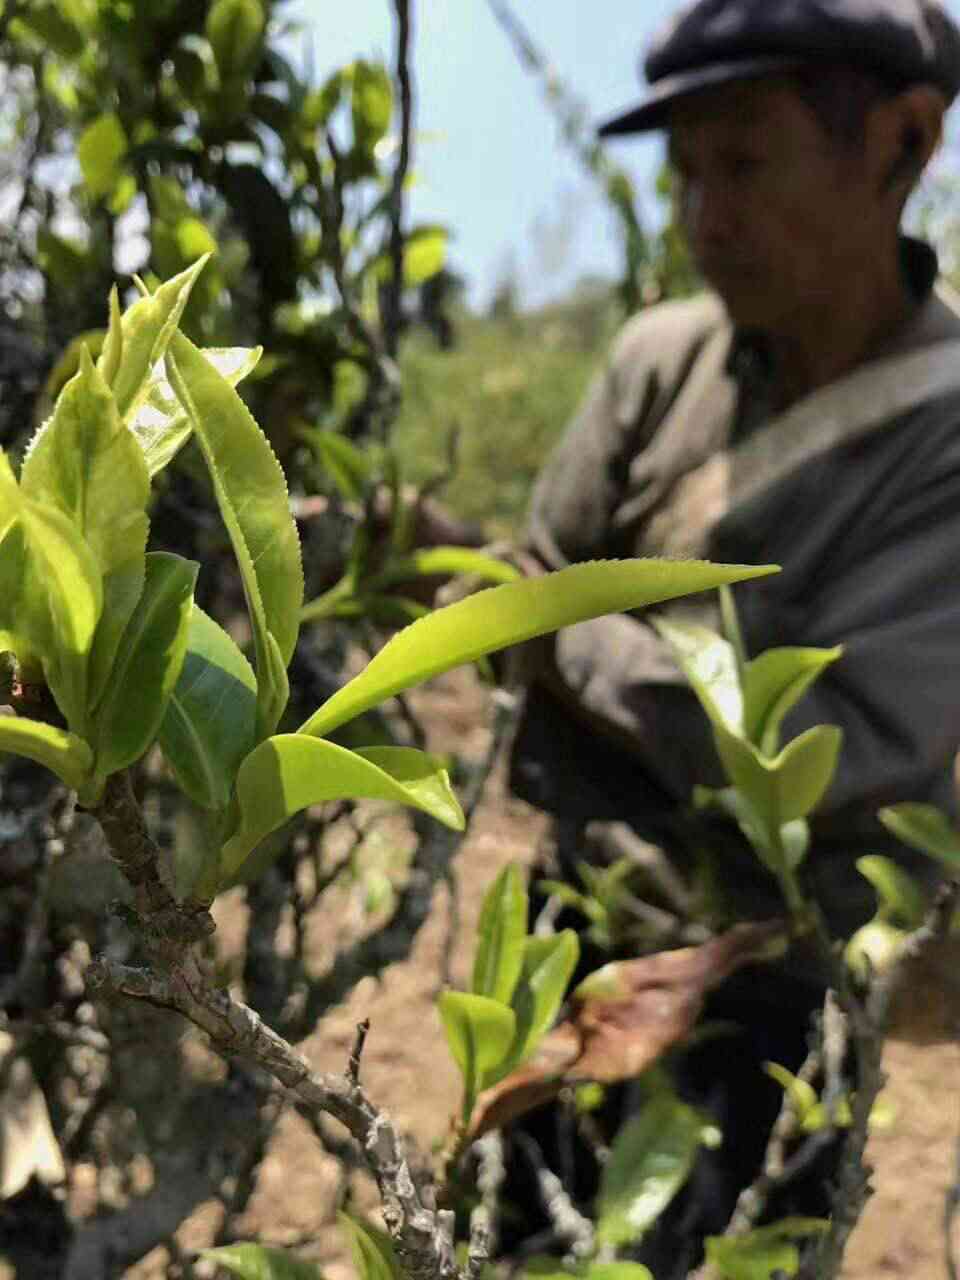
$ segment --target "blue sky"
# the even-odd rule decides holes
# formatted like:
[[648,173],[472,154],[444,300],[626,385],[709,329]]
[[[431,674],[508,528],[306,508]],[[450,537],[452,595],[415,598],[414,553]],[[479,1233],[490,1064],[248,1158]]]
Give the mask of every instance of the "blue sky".
[[[413,0],[418,139],[415,158],[417,180],[409,201],[413,220],[445,223],[452,229],[451,264],[469,278],[471,300],[482,307],[506,271],[515,273],[525,301],[532,306],[562,293],[583,274],[613,274],[617,268],[616,240],[605,204],[561,141],[537,80],[524,70],[484,0]],[[512,0],[512,7],[552,63],[563,83],[576,92],[594,119],[602,119],[639,98],[638,59],[652,34],[677,7],[677,0]],[[359,55],[393,58],[393,24],[390,0],[294,0],[285,9],[310,30],[317,76]],[[661,162],[660,141],[631,139],[611,146],[613,157],[633,174],[642,196]],[[650,218],[656,213],[648,197],[640,212]],[[947,0],[950,10],[960,18],[960,0]]]

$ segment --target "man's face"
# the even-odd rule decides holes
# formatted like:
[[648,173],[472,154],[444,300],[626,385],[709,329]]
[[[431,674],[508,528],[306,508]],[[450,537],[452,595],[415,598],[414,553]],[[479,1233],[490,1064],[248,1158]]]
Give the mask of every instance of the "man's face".
[[669,132],[670,156],[679,178],[679,215],[691,249],[705,279],[721,295],[734,322],[785,335],[812,321],[848,289],[856,289],[863,272],[886,246],[880,199],[860,153],[825,134],[820,122],[787,80],[744,81],[698,94],[672,111]]

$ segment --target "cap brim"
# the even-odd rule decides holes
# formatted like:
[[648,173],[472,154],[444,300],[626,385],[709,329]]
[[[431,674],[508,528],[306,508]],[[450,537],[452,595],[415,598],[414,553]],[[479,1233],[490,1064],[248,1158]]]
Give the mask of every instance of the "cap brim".
[[661,79],[653,85],[646,99],[635,108],[604,123],[598,129],[598,136],[605,137],[647,131],[665,127],[671,107],[679,100],[703,90],[741,79],[751,79],[804,65],[803,59],[780,57],[767,57],[712,65],[675,74]]

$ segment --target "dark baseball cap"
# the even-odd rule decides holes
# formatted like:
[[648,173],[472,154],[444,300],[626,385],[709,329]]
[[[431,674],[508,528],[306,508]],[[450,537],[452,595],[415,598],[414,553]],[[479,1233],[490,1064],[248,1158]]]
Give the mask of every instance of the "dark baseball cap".
[[937,0],[700,0],[683,8],[656,38],[642,65],[650,92],[641,104],[600,126],[601,137],[664,127],[670,107],[679,99],[697,91],[736,80],[749,79],[819,63],[848,64],[873,72],[894,90],[923,82],[939,88],[951,103],[960,89],[960,30]]

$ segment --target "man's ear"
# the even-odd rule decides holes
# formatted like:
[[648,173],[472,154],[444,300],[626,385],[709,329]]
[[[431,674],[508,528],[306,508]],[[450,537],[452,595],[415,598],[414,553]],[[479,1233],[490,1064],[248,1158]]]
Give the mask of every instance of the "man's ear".
[[880,173],[879,190],[884,195],[900,189],[905,199],[912,190],[938,146],[942,136],[943,120],[947,105],[942,93],[931,85],[917,85],[884,101],[875,111],[876,141],[884,156]]

